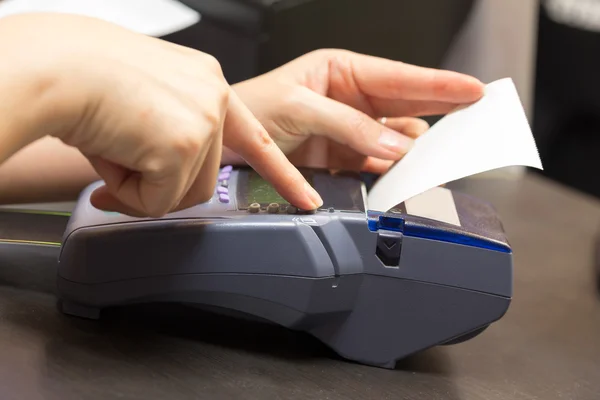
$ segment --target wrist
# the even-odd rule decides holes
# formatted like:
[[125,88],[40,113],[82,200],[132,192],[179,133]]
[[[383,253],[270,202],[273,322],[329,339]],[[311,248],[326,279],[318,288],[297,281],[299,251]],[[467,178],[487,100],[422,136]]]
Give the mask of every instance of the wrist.
[[[31,31],[36,28],[25,16],[5,17],[0,23],[0,52],[4,61],[0,64],[0,163],[4,162],[23,147],[47,135],[56,135],[68,127],[69,121],[76,117],[78,111],[72,107],[79,91],[70,81],[67,74],[61,71],[58,66],[61,55],[38,37],[31,40]],[[43,44],[47,47],[42,49]]]
[[21,148],[53,131],[57,125],[57,114],[53,115],[52,110],[57,110],[59,102],[59,90],[55,89],[56,83],[51,80],[19,71],[15,73],[2,68],[0,74],[0,123],[2,147],[0,151],[0,162],[5,160]]

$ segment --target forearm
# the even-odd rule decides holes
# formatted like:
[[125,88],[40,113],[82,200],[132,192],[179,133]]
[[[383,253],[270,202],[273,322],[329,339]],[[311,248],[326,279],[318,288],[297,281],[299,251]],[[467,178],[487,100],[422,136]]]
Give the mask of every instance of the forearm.
[[42,38],[32,33],[36,28],[36,17],[22,16],[13,16],[0,19],[0,87],[0,163],[4,162],[23,147],[44,136],[65,128],[64,123],[72,112],[69,108],[73,101],[81,100],[72,94],[78,91],[68,81],[68,74],[58,69],[56,60],[61,58],[62,54],[53,54],[52,47],[45,44]]
[[[0,204],[11,204],[68,201],[75,200],[80,192],[89,184],[101,179],[89,162],[77,149],[66,145],[58,139],[51,137],[45,137],[34,142],[25,147],[15,154],[0,166]],[[222,164],[244,164],[244,160],[226,148],[223,148]]]
[[100,178],[87,160],[77,149],[68,146],[59,140],[51,137],[45,137],[28,145],[15,154],[0,166],[0,204],[38,203],[43,202],[68,201],[75,200],[84,187]]
[[0,19],[0,116],[0,204],[35,201],[50,201],[71,197],[73,190],[91,179],[91,168],[77,151],[48,136],[68,130],[80,111],[77,107],[85,107],[83,93],[69,81],[69,73],[57,67],[56,60],[60,60],[63,55],[43,41],[42,34],[36,36],[32,34],[36,29],[37,17],[17,16]]

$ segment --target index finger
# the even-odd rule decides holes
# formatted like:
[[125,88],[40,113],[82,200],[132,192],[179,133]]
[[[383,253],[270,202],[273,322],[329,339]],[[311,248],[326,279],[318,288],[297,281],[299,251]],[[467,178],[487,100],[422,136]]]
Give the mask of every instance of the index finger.
[[352,76],[353,80],[361,92],[369,96],[388,99],[422,100],[455,103],[468,103],[476,101],[483,95],[484,84],[474,77],[453,71],[422,67],[377,57],[358,54],[347,51],[344,56],[340,57],[341,64],[334,63],[335,67],[346,69]]
[[323,201],[298,170],[287,158],[268,134],[265,129],[232,90],[224,128],[223,139],[223,144],[238,154],[260,175],[272,184],[276,191],[292,205],[305,210],[313,210],[321,207]]

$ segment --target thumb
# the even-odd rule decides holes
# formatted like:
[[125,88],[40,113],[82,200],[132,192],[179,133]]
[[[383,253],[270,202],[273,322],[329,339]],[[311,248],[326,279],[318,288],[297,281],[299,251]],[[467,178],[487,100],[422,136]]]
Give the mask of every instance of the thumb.
[[112,163],[96,156],[87,156],[90,163],[104,181],[104,185],[99,187],[92,192],[90,201],[93,206],[101,210],[117,212],[137,217],[144,217],[143,213],[128,205],[121,201],[110,191],[109,187],[117,187],[120,183],[125,181],[132,173],[125,168],[117,164]]
[[300,88],[298,93],[293,96],[294,101],[284,113],[297,134],[309,136],[310,135],[324,136],[334,141],[347,146],[364,155],[386,160],[397,160],[403,157],[412,147],[414,140],[407,135],[392,129],[388,128],[366,114],[347,105],[318,94],[307,88]]

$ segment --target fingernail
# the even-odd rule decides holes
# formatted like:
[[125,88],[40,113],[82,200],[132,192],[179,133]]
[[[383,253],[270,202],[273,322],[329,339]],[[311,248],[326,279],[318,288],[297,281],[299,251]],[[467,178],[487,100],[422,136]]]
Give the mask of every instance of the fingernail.
[[313,187],[312,187],[307,183],[305,183],[305,192],[313,204],[313,209],[317,209],[323,205],[323,201],[322,199]]
[[379,144],[387,149],[396,153],[406,153],[411,149],[414,144],[414,140],[395,131],[387,129],[382,131],[382,132],[379,138]]

